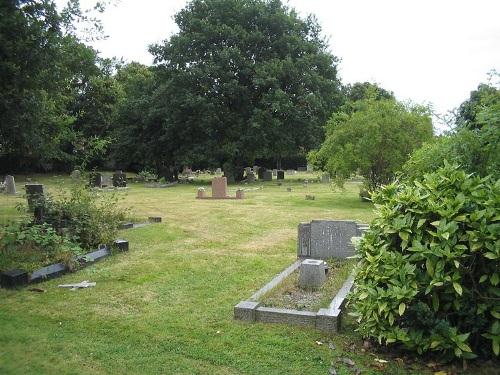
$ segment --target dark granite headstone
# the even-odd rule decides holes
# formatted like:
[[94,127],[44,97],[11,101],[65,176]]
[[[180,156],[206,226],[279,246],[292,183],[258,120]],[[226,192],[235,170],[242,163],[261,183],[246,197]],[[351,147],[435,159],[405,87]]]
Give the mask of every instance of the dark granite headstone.
[[313,220],[311,223],[310,249],[311,253],[311,258],[319,259],[338,258],[345,258],[354,255],[355,251],[351,241],[352,237],[356,237],[358,235],[358,231],[356,223],[352,221],[340,221],[318,220]]
[[277,173],[277,179],[280,180],[284,180],[285,176],[285,171],[283,170],[278,170]]
[[272,171],[267,171],[267,170],[263,172],[262,179],[265,181],[272,181],[272,177],[273,177]]
[[257,170],[257,175],[259,180],[263,179],[264,171],[265,173],[266,169],[262,167],[259,167]]
[[0,274],[0,285],[5,288],[14,288],[28,284],[28,274],[26,271],[19,269],[13,269],[11,270],[5,271]]
[[114,188],[115,187],[126,187],[127,185],[127,181],[126,174],[121,171],[117,171],[117,172],[113,174],[112,180]]
[[30,282],[38,282],[42,281],[46,279],[54,278],[68,271],[68,268],[62,263],[57,263],[39,269],[33,272],[30,276]]
[[118,239],[114,241],[114,243],[115,247],[120,251],[124,252],[129,250],[129,242],[125,240]]
[[134,227],[134,224],[132,223],[122,223],[119,225],[119,229],[130,229]]
[[35,207],[40,207],[44,205],[45,196],[44,195],[44,185],[40,184],[25,184],[26,195],[30,211],[35,211]]
[[101,173],[95,172],[94,172],[90,174],[90,185],[91,187],[102,188],[103,181]]
[[297,249],[297,253],[298,257],[310,257],[311,255],[310,247],[311,229],[311,223],[300,223],[298,226],[298,234]]

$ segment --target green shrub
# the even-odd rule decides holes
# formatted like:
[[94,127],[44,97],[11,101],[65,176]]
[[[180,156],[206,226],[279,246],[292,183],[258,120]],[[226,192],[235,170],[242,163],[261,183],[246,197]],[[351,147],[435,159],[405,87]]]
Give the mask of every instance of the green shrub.
[[457,167],[446,164],[436,172],[428,174],[411,182],[390,184],[373,194],[372,198],[377,208],[377,215],[358,246],[360,261],[357,271],[355,288],[351,297],[353,309],[359,323],[359,331],[366,337],[377,338],[381,344],[399,343],[419,353],[430,351],[448,357],[472,358],[478,355],[486,356],[499,355],[500,333],[500,264],[500,182],[490,177],[481,178],[468,175]]
[[44,221],[54,227],[58,233],[65,235],[83,248],[88,249],[95,249],[101,244],[110,244],[115,238],[120,221],[124,220],[126,211],[117,207],[118,198],[116,194],[109,192],[97,192],[90,189],[82,184],[76,184],[71,187],[68,193],[62,192],[56,199],[49,197],[45,200],[44,207]]
[[6,226],[0,227],[0,269],[3,270],[14,268],[22,268],[28,271],[32,271],[38,268],[57,262],[63,262],[71,269],[75,266],[74,257],[83,253],[79,245],[73,242],[65,236],[59,235],[51,225],[45,223],[40,225],[25,222],[23,223],[14,223]]

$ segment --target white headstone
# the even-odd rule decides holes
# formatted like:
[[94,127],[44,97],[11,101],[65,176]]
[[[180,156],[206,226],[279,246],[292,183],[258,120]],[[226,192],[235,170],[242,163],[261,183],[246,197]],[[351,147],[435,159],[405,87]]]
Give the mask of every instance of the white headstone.
[[10,175],[6,175],[8,176],[5,176],[5,192],[8,194],[16,194],[16,187],[14,177]]

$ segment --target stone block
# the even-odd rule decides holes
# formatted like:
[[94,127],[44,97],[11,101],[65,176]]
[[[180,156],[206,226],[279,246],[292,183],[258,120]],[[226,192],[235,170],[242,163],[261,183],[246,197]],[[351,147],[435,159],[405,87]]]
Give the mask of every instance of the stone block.
[[16,188],[15,181],[14,177],[10,175],[6,175],[5,178],[4,182],[5,184],[5,193],[15,195],[16,193]]
[[256,322],[278,323],[282,323],[294,325],[306,326],[310,326],[315,327],[316,323],[316,313],[305,311],[283,309],[262,307],[258,307],[256,311]]
[[14,288],[22,286],[27,284],[29,280],[27,272],[23,270],[19,269],[14,269],[5,271],[0,274],[0,285],[4,288]]
[[315,259],[344,258],[354,255],[354,247],[351,242],[351,238],[357,235],[357,227],[355,222],[351,221],[340,221],[314,220],[311,223],[311,241],[310,239],[311,252],[310,256]]
[[44,191],[44,185],[40,184],[25,184],[26,195],[30,211],[34,211],[36,207],[43,206],[44,200],[45,200]]
[[119,229],[123,230],[124,229],[130,229],[134,227],[134,224],[132,223],[121,223],[119,227]]
[[129,242],[125,240],[119,239],[118,239],[114,241],[114,246],[120,251],[124,252],[129,250]]
[[284,170],[278,170],[277,173],[277,179],[280,180],[284,180],[285,176],[285,174]]
[[197,197],[198,199],[205,198],[206,194],[205,193],[205,189],[203,188],[199,188],[197,191]]
[[297,255],[299,258],[304,257],[310,257],[311,255],[310,249],[311,227],[311,223],[300,223],[298,226],[298,232],[297,251]]
[[97,172],[92,172],[94,173],[90,173],[90,185],[91,187],[102,188],[103,183],[103,179],[102,174]]
[[225,177],[215,177],[212,181],[212,197],[215,198],[226,198],[227,196],[227,178]]
[[113,174],[112,181],[114,187],[126,187],[127,185],[127,181],[126,174],[121,171],[118,171]]
[[328,333],[333,333],[338,332],[340,320],[338,316],[332,311],[328,309],[322,308],[316,313],[316,328],[321,331]]
[[318,289],[323,285],[326,280],[326,275],[327,267],[326,262],[322,260],[312,259],[306,259],[301,263],[299,271],[299,286],[303,289]]
[[262,175],[262,179],[265,181],[272,181],[273,176],[272,171],[264,171]]
[[234,319],[254,322],[256,319],[256,310],[259,305],[259,302],[249,301],[242,301],[235,306],[234,307]]
[[277,176],[277,172],[278,170],[277,169],[273,169],[272,171],[272,175],[275,176]]
[[54,278],[59,276],[67,272],[67,266],[62,263],[57,263],[39,269],[33,272],[30,276],[30,282],[39,282],[48,279]]
[[236,192],[236,199],[244,199],[244,190],[240,189],[239,188]]
[[255,182],[256,178],[256,177],[254,173],[250,171],[251,172],[247,173],[246,177],[246,181],[249,182]]
[[148,217],[148,221],[152,223],[161,223],[162,221],[162,217],[154,216],[150,216],[152,217]]

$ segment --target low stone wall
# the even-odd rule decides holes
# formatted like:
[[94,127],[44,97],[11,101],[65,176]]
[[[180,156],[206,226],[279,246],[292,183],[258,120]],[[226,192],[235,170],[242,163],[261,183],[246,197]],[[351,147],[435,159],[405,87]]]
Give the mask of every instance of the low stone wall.
[[298,260],[274,278],[267,284],[247,300],[239,302],[234,308],[234,319],[251,322],[278,323],[312,327],[324,332],[332,333],[336,332],[340,329],[342,310],[345,304],[347,295],[353,286],[354,279],[352,275],[346,280],[338,292],[332,300],[328,308],[322,308],[318,312],[302,311],[297,310],[262,307],[257,300],[280,284],[288,276],[300,266],[301,261]]

